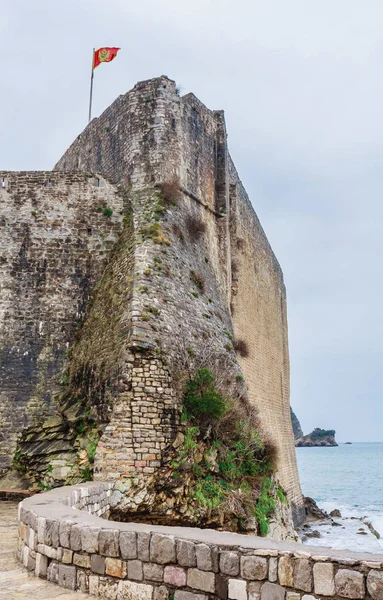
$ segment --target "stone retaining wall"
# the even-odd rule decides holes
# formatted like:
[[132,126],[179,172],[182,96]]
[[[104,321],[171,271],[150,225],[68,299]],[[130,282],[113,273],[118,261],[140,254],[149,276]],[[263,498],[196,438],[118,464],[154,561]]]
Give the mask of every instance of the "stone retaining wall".
[[363,554],[268,540],[264,538],[190,528],[155,526],[131,523],[107,522],[105,518],[113,501],[112,483],[85,483],[80,485],[56,489],[24,500],[19,506],[19,537],[17,554],[20,561],[38,577],[45,578],[67,589],[79,590],[97,597],[113,600],[318,600],[345,598],[383,600],[383,555]]

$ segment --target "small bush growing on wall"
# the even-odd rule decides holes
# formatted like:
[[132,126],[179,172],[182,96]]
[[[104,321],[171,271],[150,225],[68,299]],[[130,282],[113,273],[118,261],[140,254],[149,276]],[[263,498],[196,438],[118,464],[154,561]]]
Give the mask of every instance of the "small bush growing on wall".
[[195,377],[188,380],[185,386],[184,405],[185,419],[193,419],[202,424],[214,420],[219,419],[227,410],[226,402],[222,395],[216,392],[214,378],[210,370],[205,368],[201,368],[196,372]]
[[202,293],[204,293],[205,289],[205,283],[203,278],[200,274],[196,273],[193,269],[192,271],[191,269],[190,274],[191,279],[196,286],[200,291]]
[[181,188],[179,179],[177,176],[173,176],[173,177],[160,183],[158,186],[160,190],[163,201],[167,204],[176,204],[181,198]]
[[185,218],[185,224],[188,232],[192,240],[196,241],[200,239],[203,234],[205,233],[206,227],[205,223],[198,217],[190,214]]
[[262,441],[255,426],[257,422],[248,405],[228,400],[217,388],[214,376],[208,368],[199,368],[185,381],[182,420],[185,425],[184,444],[177,450],[178,454],[172,462],[173,475],[176,479],[186,477],[191,479],[188,485],[190,500],[196,507],[195,513],[197,521],[210,523],[212,513],[220,515],[222,520],[227,519],[237,521],[240,529],[247,519],[254,517],[258,524],[258,532],[262,535],[268,534],[270,517],[274,513],[277,501],[285,502],[286,498],[282,489],[275,482],[273,476],[275,456],[274,447],[266,444]]
[[246,341],[239,339],[237,339],[233,342],[233,346],[236,352],[242,357],[247,357],[249,354],[249,350],[248,345]]

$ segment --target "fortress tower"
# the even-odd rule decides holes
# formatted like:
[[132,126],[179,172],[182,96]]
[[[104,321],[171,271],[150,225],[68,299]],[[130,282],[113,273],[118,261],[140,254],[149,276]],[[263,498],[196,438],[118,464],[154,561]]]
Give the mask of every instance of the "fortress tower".
[[[180,98],[172,80],[162,77],[137,84],[131,91],[117,99],[99,118],[93,119],[49,173],[0,173],[4,185],[0,189],[0,284],[4,292],[0,297],[1,409],[0,468],[9,469],[20,429],[30,428],[20,447],[42,471],[53,457],[64,481],[71,468],[70,440],[57,414],[57,397],[65,407],[66,425],[85,415],[104,425],[95,456],[95,477],[101,480],[152,475],[161,465],[165,450],[175,439],[179,426],[180,395],[177,385],[176,369],[185,363],[186,353],[214,357],[223,368],[228,390],[244,375],[243,392],[259,413],[263,431],[278,449],[278,477],[290,500],[296,525],[303,521],[304,510],[297,469],[289,403],[289,368],[286,297],[282,271],[238,176],[228,151],[223,111],[209,111],[192,93]],[[181,194],[176,205],[162,206],[156,189],[176,181]]]

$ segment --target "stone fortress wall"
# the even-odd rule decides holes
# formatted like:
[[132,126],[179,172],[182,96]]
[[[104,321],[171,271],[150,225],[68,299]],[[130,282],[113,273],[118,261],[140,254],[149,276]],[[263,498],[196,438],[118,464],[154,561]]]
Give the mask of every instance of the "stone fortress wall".
[[99,482],[58,489],[24,500],[19,507],[19,535],[17,555],[26,568],[40,578],[45,578],[68,590],[78,590],[96,597],[121,600],[260,600],[323,600],[358,599],[381,600],[383,596],[383,555],[363,554],[268,540],[256,537],[207,530],[110,522],[104,519],[113,503],[111,484]]
[[[152,295],[150,301],[160,308],[164,327],[156,324],[156,333],[138,318],[145,312],[142,294],[136,294],[135,302],[137,325],[141,331],[145,330],[146,341],[151,347],[159,331],[166,356],[174,354],[174,340],[180,330],[190,346],[198,350],[198,341],[189,338],[189,332],[214,333],[213,347],[217,353],[228,341],[221,332],[228,330],[245,341],[250,349],[248,358],[237,358],[246,380],[250,402],[258,408],[265,432],[277,445],[279,452],[279,478],[292,504],[296,523],[303,520],[302,497],[299,484],[289,409],[289,367],[285,287],[282,272],[230,158],[223,112],[208,110],[192,93],[179,98],[173,82],[163,77],[138,84],[127,94],[118,98],[98,119],[94,119],[54,167],[61,170],[89,170],[104,173],[115,182],[129,183],[133,190],[150,189],[161,181],[178,176],[183,193],[182,209],[173,206],[167,213],[166,228],[171,239],[170,257],[161,256],[162,264],[174,275],[166,284],[166,293],[157,278],[152,278],[149,285]],[[185,215],[193,215],[204,222],[206,229],[203,243],[193,244],[188,239],[186,247],[171,233],[175,226],[185,233]],[[210,305],[202,298],[193,302],[189,275],[191,270],[201,274],[210,287],[204,296],[214,300]],[[153,267],[151,244],[144,242],[136,256],[137,274]],[[145,224],[144,215],[156,199],[141,196],[140,202],[135,202],[135,231],[139,232]],[[136,290],[149,282],[137,278]],[[237,359],[233,357],[233,373],[238,368]],[[162,301],[165,294],[171,301],[165,305]],[[107,476],[101,465],[100,478]]]
[[[11,465],[19,433],[29,425],[42,424],[45,417],[54,411],[54,397],[61,391],[60,381],[69,349],[79,326],[84,317],[94,284],[100,278],[111,248],[115,243],[121,231],[123,202],[115,187],[102,178],[82,173],[68,174],[56,172],[0,172],[0,439],[0,475]],[[104,205],[113,208],[113,216],[107,219],[97,208]],[[62,440],[62,451],[68,450]]]
[[[178,432],[180,394],[174,378],[175,365],[185,362],[185,349],[221,361],[228,391],[242,392],[259,411],[263,429],[279,448],[278,475],[291,503],[296,525],[304,519],[289,409],[289,371],[285,288],[280,268],[229,156],[223,112],[208,110],[192,93],[180,98],[173,82],[165,76],[137,84],[133,90],[120,97],[82,132],[50,173],[26,174],[0,173],[6,184],[1,190],[0,219],[6,235],[0,268],[6,314],[0,332],[3,356],[4,412],[3,468],[9,466],[19,431],[54,410],[52,398],[60,392],[57,378],[69,364],[69,378],[76,394],[92,403],[102,387],[108,394],[106,425],[95,458],[95,478],[101,481],[152,474],[160,467],[163,452]],[[177,176],[182,192],[179,203],[162,211],[159,220],[159,240],[148,234],[159,202],[157,184]],[[200,220],[206,228],[202,237],[194,240],[185,224],[190,217]],[[248,344],[249,356],[236,356],[231,343],[232,335]],[[48,430],[48,452],[56,443],[54,430]],[[194,284],[193,273],[204,282],[203,294]],[[96,209],[102,205],[114,210],[111,218]],[[242,372],[247,385],[234,383]],[[20,396],[17,383],[21,380],[25,389]],[[70,346],[71,358],[65,355]]]

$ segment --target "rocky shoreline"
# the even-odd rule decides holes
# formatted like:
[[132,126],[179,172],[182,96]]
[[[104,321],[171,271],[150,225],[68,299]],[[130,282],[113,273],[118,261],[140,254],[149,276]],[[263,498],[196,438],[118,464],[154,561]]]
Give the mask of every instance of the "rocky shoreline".
[[336,548],[346,548],[350,550],[361,549],[368,551],[381,551],[381,546],[379,542],[380,536],[367,517],[347,517],[342,514],[339,509],[335,509],[328,513],[320,508],[312,498],[305,497],[306,522],[298,531],[299,537],[303,544],[322,546],[330,546]]

